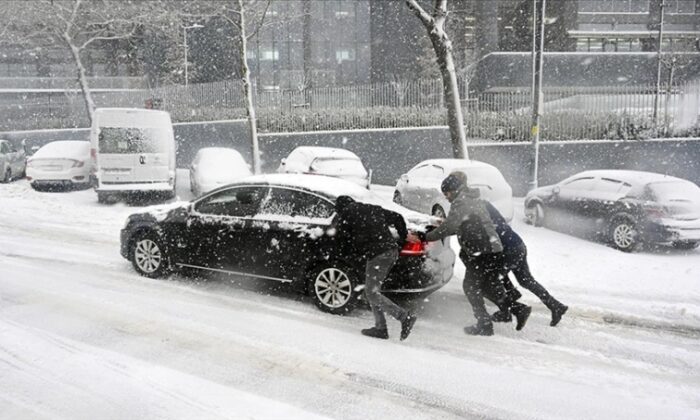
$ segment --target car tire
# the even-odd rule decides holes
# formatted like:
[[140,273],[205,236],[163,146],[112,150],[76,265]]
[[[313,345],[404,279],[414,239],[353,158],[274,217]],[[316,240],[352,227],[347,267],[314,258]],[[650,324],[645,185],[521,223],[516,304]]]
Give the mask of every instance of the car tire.
[[140,274],[146,277],[153,278],[163,278],[169,274],[169,266],[167,252],[161,239],[153,232],[142,232],[137,234],[131,241],[130,255],[132,264],[135,270]]
[[700,242],[696,241],[677,241],[672,244],[673,247],[680,250],[691,250],[696,248],[700,246]]
[[399,191],[395,191],[393,197],[393,202],[397,204],[402,205],[402,199],[401,195]]
[[110,193],[99,192],[97,193],[98,203],[103,204],[112,204],[116,201],[114,195]]
[[431,213],[433,216],[445,219],[447,216],[444,209],[439,205],[435,205],[437,206],[434,206]]
[[5,183],[9,183],[12,179],[12,173],[10,168],[7,168],[4,174],[4,176],[2,182]]
[[536,227],[540,227],[544,226],[545,214],[544,206],[540,203],[535,203],[525,208],[526,223],[530,224]]
[[339,315],[344,315],[349,313],[354,309],[358,302],[361,292],[357,290],[359,283],[357,275],[347,265],[340,263],[328,262],[317,266],[308,273],[308,289],[313,298],[316,305],[321,311]]
[[639,236],[635,222],[630,218],[626,216],[621,216],[612,219],[612,221],[609,226],[609,240],[612,246],[617,249],[626,252],[632,252],[640,245]]

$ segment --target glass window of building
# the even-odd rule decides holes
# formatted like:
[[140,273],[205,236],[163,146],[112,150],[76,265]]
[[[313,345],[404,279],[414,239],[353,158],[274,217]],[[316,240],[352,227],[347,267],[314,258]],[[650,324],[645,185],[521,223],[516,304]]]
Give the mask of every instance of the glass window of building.
[[341,50],[336,50],[336,61],[340,63],[340,62],[347,61],[351,61],[355,60],[355,54],[353,49],[339,49]]
[[275,61],[279,60],[279,51],[275,49],[264,49],[260,51],[260,60],[265,61]]

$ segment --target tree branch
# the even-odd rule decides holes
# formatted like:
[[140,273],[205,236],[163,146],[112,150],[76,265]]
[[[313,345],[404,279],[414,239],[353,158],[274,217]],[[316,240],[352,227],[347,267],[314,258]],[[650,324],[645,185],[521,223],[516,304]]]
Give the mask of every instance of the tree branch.
[[435,24],[433,17],[429,14],[418,4],[416,0],[406,0],[406,3],[409,9],[414,12],[414,13],[422,22],[426,27],[431,27]]

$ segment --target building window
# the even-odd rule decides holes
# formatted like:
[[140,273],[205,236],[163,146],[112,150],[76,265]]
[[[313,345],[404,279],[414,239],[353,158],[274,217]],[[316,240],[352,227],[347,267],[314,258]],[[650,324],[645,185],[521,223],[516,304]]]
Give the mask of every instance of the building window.
[[354,50],[350,49],[343,49],[341,50],[336,50],[336,60],[339,64],[340,63],[344,61],[351,61],[355,60],[355,55]]
[[279,60],[279,51],[270,49],[260,50],[260,60],[263,61],[275,61]]
[[674,14],[695,14],[695,0],[665,0],[665,13]]

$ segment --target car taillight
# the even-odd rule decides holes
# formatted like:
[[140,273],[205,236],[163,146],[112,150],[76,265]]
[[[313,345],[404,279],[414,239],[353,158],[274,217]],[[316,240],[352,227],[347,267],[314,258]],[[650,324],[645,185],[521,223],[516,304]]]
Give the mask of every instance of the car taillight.
[[644,207],[644,209],[648,217],[657,219],[667,217],[668,215],[667,211],[666,210],[663,206],[655,205],[648,205]]
[[33,159],[27,159],[26,164],[27,167],[32,167],[33,165]]
[[424,242],[406,242],[400,252],[400,256],[420,256],[425,255],[426,251],[425,247],[426,243]]

